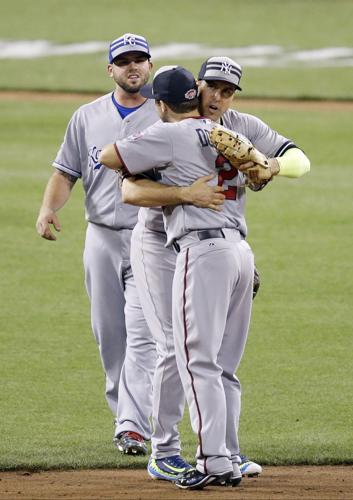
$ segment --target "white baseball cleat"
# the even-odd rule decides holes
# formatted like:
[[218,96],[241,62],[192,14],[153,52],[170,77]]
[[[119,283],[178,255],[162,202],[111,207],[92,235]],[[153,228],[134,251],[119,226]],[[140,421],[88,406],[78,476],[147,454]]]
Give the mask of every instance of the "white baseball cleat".
[[261,474],[262,472],[262,467],[258,464],[257,463],[250,460],[245,456],[240,454],[241,462],[239,465],[240,470],[243,477],[245,476],[250,477],[255,477]]

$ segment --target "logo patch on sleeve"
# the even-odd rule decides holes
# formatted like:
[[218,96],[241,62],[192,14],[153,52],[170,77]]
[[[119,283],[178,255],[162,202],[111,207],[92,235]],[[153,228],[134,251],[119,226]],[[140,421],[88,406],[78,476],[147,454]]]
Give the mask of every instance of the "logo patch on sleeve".
[[140,138],[144,135],[144,132],[141,131],[131,135],[129,138],[130,140],[134,140],[134,141]]

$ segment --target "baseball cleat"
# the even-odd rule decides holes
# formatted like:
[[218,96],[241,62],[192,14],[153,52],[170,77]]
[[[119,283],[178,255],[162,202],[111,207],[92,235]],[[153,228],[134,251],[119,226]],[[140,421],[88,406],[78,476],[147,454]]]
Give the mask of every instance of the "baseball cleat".
[[239,465],[240,471],[243,477],[245,476],[250,477],[255,477],[261,474],[262,472],[262,467],[258,464],[257,463],[250,460],[245,456],[240,454],[241,462]]
[[157,479],[170,481],[174,481],[182,474],[193,467],[188,463],[179,455],[175,455],[173,456],[157,459],[150,457],[147,469],[148,473],[152,479]]
[[231,479],[231,485],[234,487],[238,486],[240,483],[242,479],[242,474],[239,466],[237,463],[233,463],[233,471]]
[[114,439],[114,441],[118,449],[123,453],[131,455],[147,455],[148,451],[144,438],[140,434],[130,431],[126,431],[128,432],[124,432]]
[[235,487],[239,485],[242,479],[242,475],[238,464],[237,463],[233,463],[233,472],[230,481],[218,481],[214,483],[215,485],[222,486],[227,486],[232,485],[230,486]]
[[217,474],[206,474],[202,473],[196,469],[192,468],[186,472],[176,479],[175,483],[179,488],[192,490],[197,489],[202,489],[208,485],[216,485],[223,484],[224,486],[232,484],[231,483],[232,472],[229,472]]

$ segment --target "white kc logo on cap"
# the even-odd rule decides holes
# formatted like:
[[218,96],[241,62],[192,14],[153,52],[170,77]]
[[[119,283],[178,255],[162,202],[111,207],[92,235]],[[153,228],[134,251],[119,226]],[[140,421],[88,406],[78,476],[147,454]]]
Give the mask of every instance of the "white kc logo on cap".
[[124,36],[124,44],[135,45],[136,43],[135,36],[131,34],[127,34],[125,35]]

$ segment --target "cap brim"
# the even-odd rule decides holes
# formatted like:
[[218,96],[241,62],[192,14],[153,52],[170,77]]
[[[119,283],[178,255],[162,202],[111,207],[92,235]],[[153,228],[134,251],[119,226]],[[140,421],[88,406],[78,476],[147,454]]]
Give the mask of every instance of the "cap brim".
[[145,84],[140,90],[140,94],[144,97],[148,98],[149,99],[155,99],[155,96],[153,95],[152,84]]
[[117,55],[110,54],[110,58],[109,59],[110,63],[113,63],[113,61],[124,55],[134,52],[139,53],[145,55],[149,60],[151,57],[151,56],[148,52],[134,48],[133,50],[131,49],[126,50],[117,54]]
[[230,81],[228,80],[230,79],[220,77],[216,76],[218,77],[211,76],[213,77],[205,77],[201,78],[201,80],[210,81],[226,81],[226,82],[231,84],[235,86],[236,89],[242,91],[242,88],[240,87],[236,84]]

